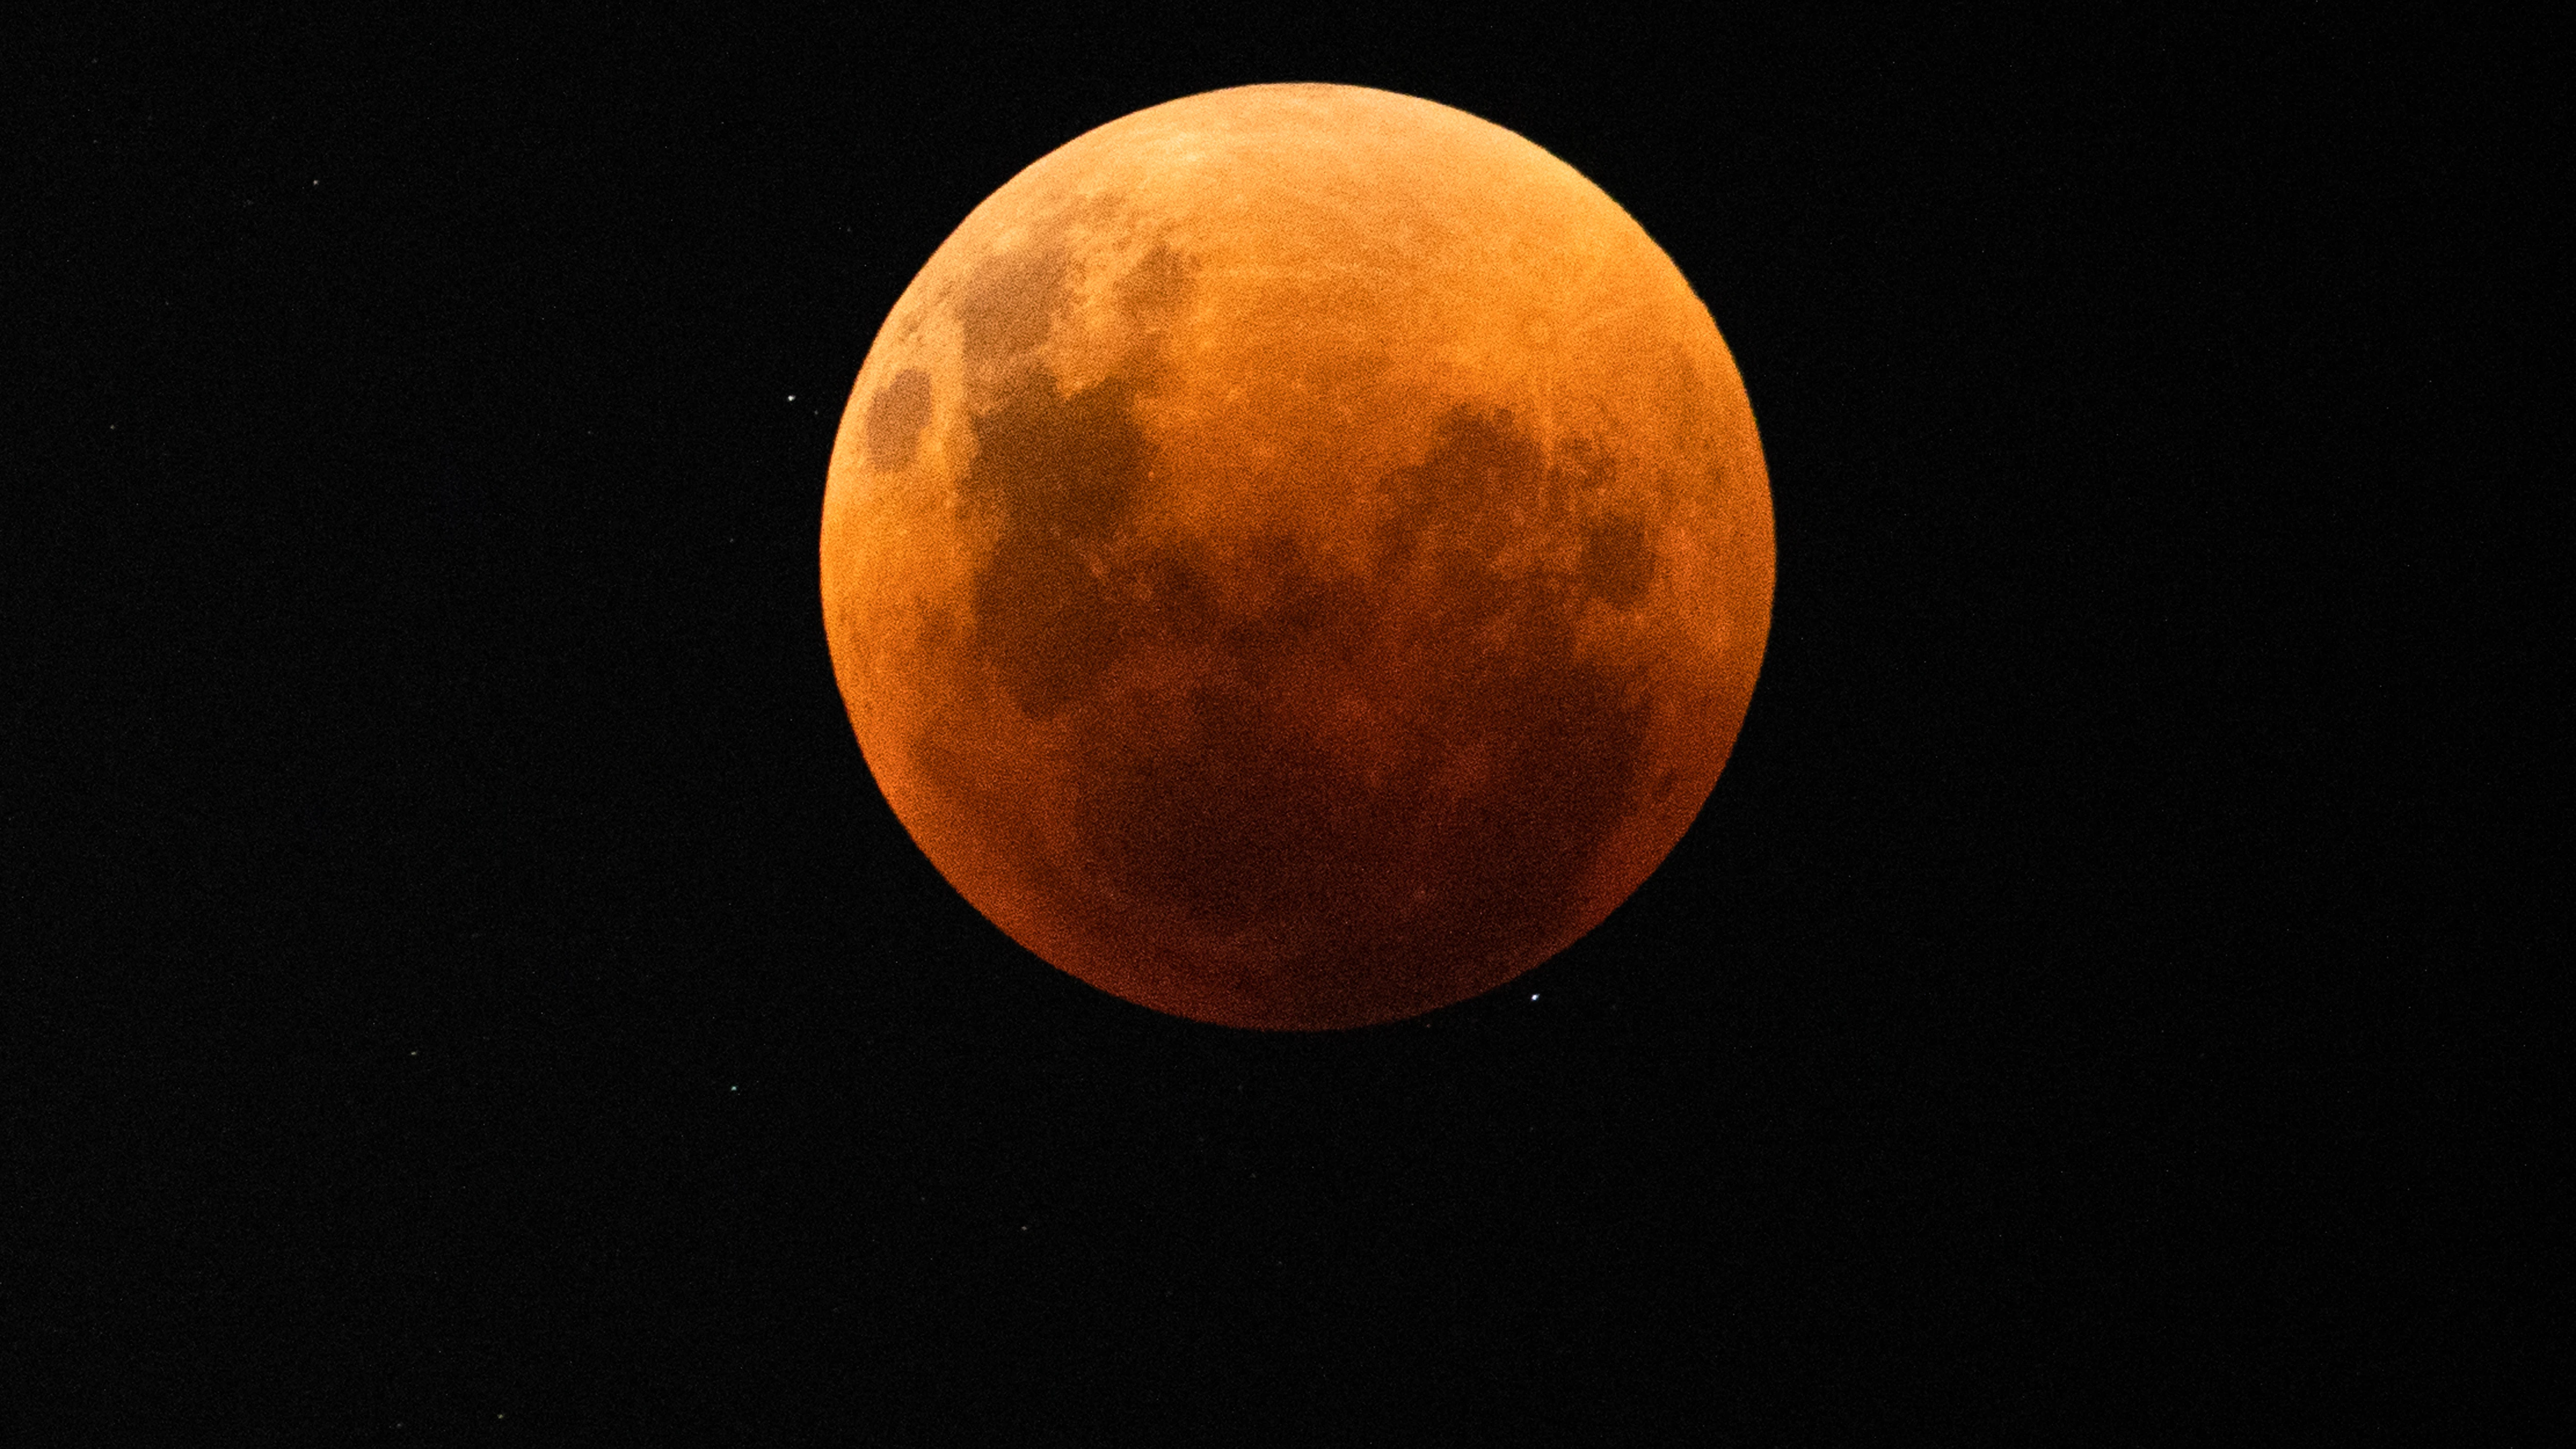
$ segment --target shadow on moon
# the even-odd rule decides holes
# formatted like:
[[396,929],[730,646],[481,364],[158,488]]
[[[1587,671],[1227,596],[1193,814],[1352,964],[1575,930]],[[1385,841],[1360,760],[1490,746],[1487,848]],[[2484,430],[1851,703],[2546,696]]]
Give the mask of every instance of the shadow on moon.
[[[1258,539],[1220,589],[1210,564],[1168,540],[1140,545],[1135,511],[1151,476],[1152,448],[1133,413],[1135,388],[1117,377],[1065,396],[1035,367],[971,424],[978,450],[960,493],[1000,518],[999,538],[974,575],[969,627],[942,650],[951,669],[992,672],[1015,709],[1033,721],[1075,716],[1078,860],[1056,858],[1023,805],[985,787],[934,727],[911,742],[934,784],[979,838],[1017,853],[1016,872],[1089,936],[1115,940],[1134,931],[1129,901],[1176,905],[1197,928],[1249,947],[1209,979],[1119,983],[1148,1000],[1268,995],[1265,983],[1288,978],[1336,1022],[1474,990],[1527,964],[1531,942],[1570,939],[1598,851],[1640,805],[1649,711],[1621,678],[1577,656],[1576,627],[1586,606],[1631,608],[1642,598],[1655,568],[1642,523],[1618,516],[1577,527],[1573,501],[1598,453],[1552,469],[1508,414],[1453,411],[1424,461],[1376,480],[1386,511],[1366,574],[1334,573],[1283,534]],[[1495,565],[1508,539],[1535,531],[1582,537],[1581,563],[1569,573]],[[1198,663],[1139,686],[1119,665],[1138,656]],[[902,375],[870,407],[910,412]],[[1344,701],[1344,726],[1317,728]],[[1247,613],[1222,602],[1250,597],[1263,605]]]

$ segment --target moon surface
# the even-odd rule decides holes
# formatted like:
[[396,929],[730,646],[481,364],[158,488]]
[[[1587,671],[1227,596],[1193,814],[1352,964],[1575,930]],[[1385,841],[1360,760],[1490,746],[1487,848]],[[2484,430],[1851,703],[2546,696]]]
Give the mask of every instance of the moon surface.
[[1604,920],[1666,857],[1707,800],[1745,715],[1767,636],[1775,560],[1768,479],[1744,385],[1708,311],[1660,247],[1607,195],[1536,144],[1458,110],[1387,92],[1332,85],[1258,85],[1187,97],[1109,122],[1038,160],[986,199],[937,250],[894,305],[860,371],[831,458],[821,529],[821,593],[832,660],[858,742],[891,807],[944,877],[1005,933],[1056,967],[1131,1002],[1203,1022],[1289,1031],[1351,1027],[1409,1017],[1489,990],[1552,956]]

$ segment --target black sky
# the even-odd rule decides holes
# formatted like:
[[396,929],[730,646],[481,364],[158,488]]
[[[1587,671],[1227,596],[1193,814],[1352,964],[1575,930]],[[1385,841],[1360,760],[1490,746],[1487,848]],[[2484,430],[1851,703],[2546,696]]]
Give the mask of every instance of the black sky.
[[[2469,517],[2515,474],[2467,402],[2536,421],[2537,385],[2473,381],[2500,277],[2538,245],[2479,131],[2526,71],[2511,36],[2343,28],[2323,16],[2211,29],[2096,16],[2035,26],[1851,12],[1681,36],[1630,19],[1422,30],[1342,15],[1219,30],[1196,20],[862,19],[790,23],[97,21],[42,30],[16,61],[9,238],[26,369],[6,529],[9,1015],[5,1366],[31,1443],[116,1427],[304,1426],[343,1440],[441,1430],[871,1442],[1638,1440],[1992,1436],[2113,1423],[2149,1439],[2327,1409],[2434,1435],[2529,1371],[2528,1340],[2480,1262],[2533,1196],[2474,1147],[2539,1119],[2494,1106],[2534,1040],[2460,985],[2524,970],[2547,937],[2474,934],[2513,893],[2482,855],[2538,807],[2486,762],[2536,735],[2477,735],[2511,631],[2437,649],[2450,584],[2491,559]],[[882,804],[842,716],[821,633],[814,552],[828,442],[875,327],[918,265],[980,198],[1078,132],[1174,96],[1259,80],[1334,80],[1419,94],[1513,128],[1591,176],[1675,257],[1736,352],[1765,438],[1781,543],[1774,634],[1744,736],[1698,824],[1658,875],[1592,937],[1507,989],[1410,1023],[1333,1036],[1260,1036],[1166,1019],[1096,993],[1018,950],[945,887]]]

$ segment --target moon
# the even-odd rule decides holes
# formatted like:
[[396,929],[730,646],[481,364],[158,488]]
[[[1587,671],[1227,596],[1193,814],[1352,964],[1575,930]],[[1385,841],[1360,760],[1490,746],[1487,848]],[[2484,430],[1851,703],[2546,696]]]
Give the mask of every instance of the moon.
[[1203,1023],[1320,1031],[1399,1020],[1486,992],[1553,956],[1604,920],[1668,855],[1708,798],[1745,716],[1767,637],[1775,555],[1768,476],[1742,379],[1708,311],[1663,250],[1603,191],[1531,141],[1454,108],[1374,89],[1305,84],[1247,86],[1173,100],[1098,127],[1031,164],[972,211],[900,295],[860,369],[832,451],[821,522],[821,594],[831,659],[858,743],[891,808],[942,875],[1002,931],[1050,964],[1124,1000]]

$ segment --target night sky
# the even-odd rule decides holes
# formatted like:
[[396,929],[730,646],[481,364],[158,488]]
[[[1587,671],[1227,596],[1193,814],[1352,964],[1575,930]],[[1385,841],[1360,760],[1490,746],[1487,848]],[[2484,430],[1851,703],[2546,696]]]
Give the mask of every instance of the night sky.
[[[1355,12],[1219,30],[1198,19],[859,18],[790,23],[86,21],[13,42],[8,186],[17,441],[0,510],[5,1010],[0,1422],[39,1444],[206,1432],[785,1442],[1759,1442],[2043,1434],[2106,1424],[2149,1440],[2324,1411],[2438,1438],[2534,1368],[2529,1335],[2482,1262],[2537,1200],[2530,1168],[2484,1151],[2541,1119],[2504,1085],[2537,1055],[2536,1028],[2460,984],[2529,970],[2549,936],[2481,928],[2521,897],[2486,861],[2541,808],[2486,762],[2541,735],[2477,735],[2494,652],[2434,647],[2512,465],[2467,402],[2536,420],[2539,391],[2471,380],[2483,299],[2539,236],[2476,130],[2530,67],[2512,36],[2079,18],[2034,26],[1855,12],[1683,36],[1618,18],[1408,29]],[[1780,579],[1764,672],[1734,756],[1691,834],[1605,926],[1517,983],[1414,1021],[1335,1035],[1260,1035],[1165,1018],[1094,991],[1017,948],[945,885],[885,807],[849,730],[824,648],[815,551],[829,441],[877,324],[945,234],[1016,170],[1086,129],[1178,95],[1262,80],[1329,80],[1418,94],[1512,128],[1587,174],[1656,237],[1707,303],[1744,373],[1772,474]]]

